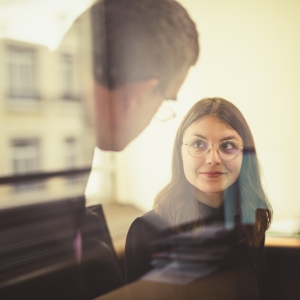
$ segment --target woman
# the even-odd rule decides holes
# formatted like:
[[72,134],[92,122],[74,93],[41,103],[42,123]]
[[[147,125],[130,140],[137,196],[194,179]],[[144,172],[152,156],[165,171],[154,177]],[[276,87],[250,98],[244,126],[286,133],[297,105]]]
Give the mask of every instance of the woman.
[[[264,255],[264,235],[270,224],[272,216],[272,210],[262,187],[258,162],[253,138],[249,126],[240,111],[230,102],[221,98],[205,98],[195,104],[184,118],[177,132],[173,151],[172,170],[172,180],[158,195],[155,200],[154,209],[132,223],[127,237],[125,255],[125,274],[128,282],[136,280],[152,269],[160,261],[162,257],[170,261],[170,257],[174,257],[174,249],[189,249],[187,258],[196,256],[200,261],[199,254],[203,252],[207,265],[214,266],[208,273],[215,272],[229,268],[233,269],[237,278],[238,294],[242,295],[246,291],[251,291],[253,297],[265,297],[267,283],[266,266]],[[176,247],[174,247],[174,236],[177,232]],[[187,248],[187,238],[190,241]]]

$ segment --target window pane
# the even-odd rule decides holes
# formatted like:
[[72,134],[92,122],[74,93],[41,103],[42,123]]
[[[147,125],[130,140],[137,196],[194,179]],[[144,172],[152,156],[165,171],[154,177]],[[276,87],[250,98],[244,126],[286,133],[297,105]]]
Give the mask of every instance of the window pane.
[[69,55],[65,54],[61,56],[61,80],[62,98],[65,99],[70,100],[75,99],[73,84],[73,75],[74,77],[73,69],[73,65],[74,63],[72,57]]
[[[88,14],[76,21],[76,19],[93,2],[89,0],[72,1],[72,5],[64,1],[33,0],[25,1],[1,1],[0,8],[0,63],[2,67],[0,85],[0,152],[0,205],[15,205],[35,201],[53,200],[71,196],[84,194],[92,162],[95,144],[95,134],[93,128],[92,108],[93,96],[92,65],[90,18]],[[1,184],[1,177],[4,181],[14,177],[21,181],[8,184]],[[45,178],[44,174],[60,173],[69,171],[63,175]],[[36,178],[28,180],[35,173],[41,174],[43,179]],[[82,98],[86,101],[77,101]]]
[[8,65],[8,76],[9,80],[8,85],[8,94],[9,98],[33,99],[37,97],[36,87],[35,82],[35,69],[36,59],[34,50],[30,48],[14,47],[9,47],[9,45],[7,49]]

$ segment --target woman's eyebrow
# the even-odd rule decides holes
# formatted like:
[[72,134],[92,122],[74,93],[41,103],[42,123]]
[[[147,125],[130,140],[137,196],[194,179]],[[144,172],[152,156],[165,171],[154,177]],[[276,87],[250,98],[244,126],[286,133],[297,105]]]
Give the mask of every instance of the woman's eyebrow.
[[220,141],[229,140],[233,139],[238,140],[238,138],[236,136],[232,135],[225,137],[220,140]]
[[[233,139],[238,140],[238,138],[234,135],[229,135],[231,136],[227,136],[219,140],[222,141],[227,140],[231,140]],[[209,140],[204,136],[202,135],[197,133],[193,133],[192,137],[193,136],[196,136],[202,139]]]
[[206,137],[202,135],[197,133],[193,133],[192,136],[196,136],[203,139],[207,140],[207,138]]

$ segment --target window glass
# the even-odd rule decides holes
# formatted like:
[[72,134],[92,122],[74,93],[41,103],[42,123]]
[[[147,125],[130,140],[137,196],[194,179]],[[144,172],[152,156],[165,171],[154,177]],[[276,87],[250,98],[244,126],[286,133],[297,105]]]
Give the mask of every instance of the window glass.
[[[20,175],[24,175],[30,173],[35,173],[39,171],[41,167],[41,158],[40,153],[39,140],[35,139],[25,139],[21,140],[13,140],[11,149],[12,157],[13,170],[13,174]],[[16,192],[23,192],[35,190],[41,188],[41,182],[37,181],[29,181],[31,182],[21,183],[23,182],[16,183],[14,187]]]
[[9,81],[8,84],[8,96],[13,99],[19,99],[17,98],[26,99],[33,99],[37,97],[36,74],[36,58],[34,50],[29,48],[23,47],[7,47],[7,63],[8,71],[7,77]]
[[[0,206],[18,205],[30,202],[53,200],[76,195],[83,195],[86,188],[94,153],[94,138],[93,121],[91,116],[93,99],[91,36],[90,14],[86,13],[79,17],[92,4],[92,0],[69,1],[27,0],[15,0],[13,1],[0,1],[0,133],[1,137],[0,148],[1,153],[0,162]],[[100,169],[94,170],[90,180],[88,194],[96,198],[98,203],[111,197],[112,176],[104,174],[105,164],[110,164],[108,159]],[[107,187],[99,192],[98,185]],[[105,157],[100,152],[99,157]],[[43,177],[40,181],[38,174]],[[96,196],[94,191],[98,191]]]
[[67,54],[65,54],[61,56],[61,86],[62,98],[67,100],[71,100],[74,99],[74,85],[73,80],[74,72],[74,68],[73,64],[74,64],[73,60],[71,56]]

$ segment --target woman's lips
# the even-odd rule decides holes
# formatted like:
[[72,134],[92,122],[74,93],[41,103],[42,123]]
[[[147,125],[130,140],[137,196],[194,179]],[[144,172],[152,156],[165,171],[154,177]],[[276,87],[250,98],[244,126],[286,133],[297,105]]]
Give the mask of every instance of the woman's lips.
[[209,178],[217,178],[225,174],[226,173],[220,172],[199,172],[199,174],[201,174]]

